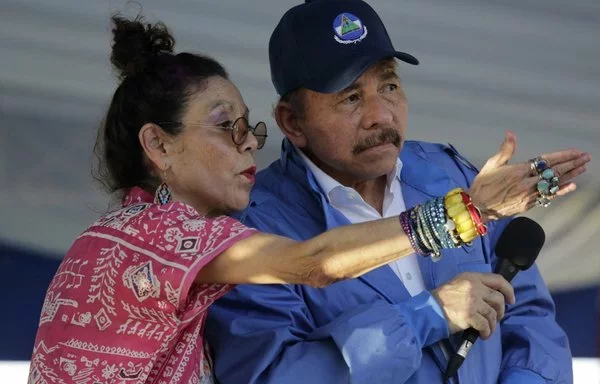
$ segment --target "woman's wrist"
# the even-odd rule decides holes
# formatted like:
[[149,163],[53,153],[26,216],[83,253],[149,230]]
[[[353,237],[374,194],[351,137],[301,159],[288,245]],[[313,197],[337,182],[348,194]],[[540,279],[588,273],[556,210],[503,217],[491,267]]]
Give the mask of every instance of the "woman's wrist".
[[479,213],[481,218],[482,223],[485,224],[489,223],[490,221],[497,220],[498,217],[492,213],[493,212],[486,208],[486,206],[471,195],[472,203],[475,208]]

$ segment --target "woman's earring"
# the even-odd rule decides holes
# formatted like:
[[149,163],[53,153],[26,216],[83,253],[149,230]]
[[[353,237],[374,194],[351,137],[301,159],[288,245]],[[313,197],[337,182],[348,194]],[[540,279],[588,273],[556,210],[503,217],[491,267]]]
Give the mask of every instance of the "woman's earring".
[[160,184],[158,188],[156,189],[154,202],[157,204],[162,205],[166,204],[170,202],[172,198],[172,193],[167,183],[166,182],[166,168],[164,171],[164,178],[163,176],[164,181]]
[[167,184],[164,182],[159,185],[160,186],[156,189],[154,202],[157,204],[162,205],[169,203],[171,200],[171,195],[172,197],[171,191]]

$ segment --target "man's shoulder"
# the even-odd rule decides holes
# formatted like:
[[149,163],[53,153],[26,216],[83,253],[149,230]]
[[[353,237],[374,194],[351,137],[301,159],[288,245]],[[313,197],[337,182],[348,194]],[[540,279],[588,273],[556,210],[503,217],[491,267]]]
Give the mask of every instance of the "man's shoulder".
[[462,154],[458,150],[455,146],[450,143],[439,143],[420,141],[415,141],[411,140],[404,143],[406,151],[420,156],[428,161],[436,163],[443,167],[452,166],[452,167],[457,166],[462,169],[470,171],[474,173],[478,173],[478,168]]
[[251,193],[250,204],[245,210],[234,215],[244,224],[262,231],[283,235],[299,240],[313,236],[323,229],[322,210],[319,199],[315,197],[315,192],[311,190],[306,178],[302,178],[296,171],[293,175],[282,167],[281,163],[276,161],[257,174],[256,183]]
[[416,154],[426,155],[434,155],[438,154],[447,156],[455,153],[459,154],[458,150],[450,143],[444,143],[430,142],[414,140],[407,140],[404,144],[404,148],[408,151],[412,152]]
[[420,141],[406,141],[401,154],[401,159],[404,167],[420,169],[425,169],[436,168],[452,179],[459,185],[468,186],[479,172],[478,168],[463,155],[450,143],[445,144]]
[[403,145],[406,149],[416,153],[422,152],[425,153],[439,153],[444,152],[444,149],[448,147],[447,145],[440,143],[422,141],[414,140],[406,140]]
[[290,201],[294,201],[301,197],[303,192],[305,180],[300,180],[296,177],[292,177],[282,166],[279,161],[275,161],[267,167],[259,172],[256,177],[256,182],[251,193],[251,198],[253,205],[261,205],[271,203],[282,203]]

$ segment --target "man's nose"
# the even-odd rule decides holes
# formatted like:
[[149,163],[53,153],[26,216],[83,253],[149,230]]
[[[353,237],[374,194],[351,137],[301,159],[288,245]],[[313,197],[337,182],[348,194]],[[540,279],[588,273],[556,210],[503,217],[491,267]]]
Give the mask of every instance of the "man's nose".
[[363,127],[366,129],[376,128],[382,126],[388,126],[392,124],[393,120],[393,115],[389,104],[381,95],[377,94],[366,98],[365,103],[363,119]]

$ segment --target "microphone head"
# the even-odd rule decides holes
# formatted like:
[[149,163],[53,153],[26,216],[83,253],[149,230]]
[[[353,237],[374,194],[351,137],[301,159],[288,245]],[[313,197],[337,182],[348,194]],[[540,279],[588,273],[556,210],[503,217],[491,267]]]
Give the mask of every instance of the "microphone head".
[[525,217],[517,217],[508,224],[500,236],[496,244],[495,251],[498,258],[507,259],[512,262],[515,266],[521,270],[526,270],[534,263],[545,241],[545,233],[542,227],[535,221]]

